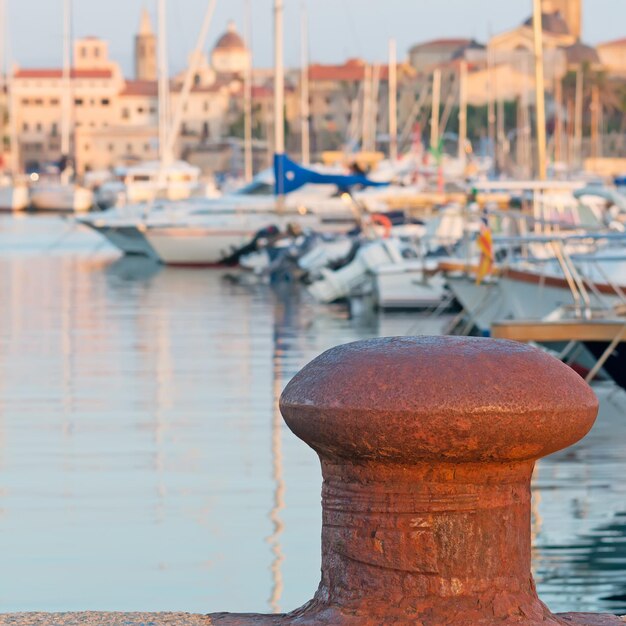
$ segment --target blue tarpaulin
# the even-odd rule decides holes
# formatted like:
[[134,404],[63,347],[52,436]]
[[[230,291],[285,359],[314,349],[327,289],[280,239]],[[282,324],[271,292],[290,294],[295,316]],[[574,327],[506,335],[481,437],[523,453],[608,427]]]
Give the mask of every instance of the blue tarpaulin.
[[362,174],[346,175],[324,174],[303,167],[293,161],[283,154],[274,155],[275,191],[277,195],[284,195],[294,191],[307,184],[318,184],[335,185],[341,189],[349,189],[356,186],[368,187],[378,187],[387,186],[389,183],[374,182]]

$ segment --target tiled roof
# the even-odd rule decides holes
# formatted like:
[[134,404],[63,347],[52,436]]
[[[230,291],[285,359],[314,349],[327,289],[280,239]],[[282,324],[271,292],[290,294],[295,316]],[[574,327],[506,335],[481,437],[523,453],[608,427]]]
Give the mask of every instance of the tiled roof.
[[411,52],[427,48],[431,49],[444,48],[460,48],[468,46],[472,44],[473,40],[465,38],[443,38],[432,40],[417,44],[411,48]]
[[[342,65],[324,65],[314,64],[309,67],[309,79],[312,81],[334,81],[357,82],[363,81],[365,77],[366,65],[365,61],[353,59]],[[389,76],[389,69],[387,65],[380,65],[380,81],[387,81]],[[398,69],[404,68],[404,64],[399,64]]]
[[158,96],[158,81],[136,80],[127,80],[123,90],[120,95],[123,96]]
[[626,47],[626,38],[622,38],[610,41],[601,43],[597,45],[597,48],[620,47]]
[[[15,78],[26,79],[59,79],[63,78],[63,70],[59,68],[26,68],[24,69],[18,69],[15,74]],[[114,75],[110,69],[78,69],[72,68],[70,77],[78,79],[108,79]]]

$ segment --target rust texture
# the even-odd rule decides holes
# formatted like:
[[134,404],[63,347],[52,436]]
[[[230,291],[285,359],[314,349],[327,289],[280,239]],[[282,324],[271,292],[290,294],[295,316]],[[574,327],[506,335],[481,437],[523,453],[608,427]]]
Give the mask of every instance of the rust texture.
[[575,443],[589,431],[597,415],[597,400],[589,387],[568,367],[539,350],[511,342],[462,338],[393,338],[354,343],[331,350],[309,364],[288,385],[281,400],[281,410],[290,429],[320,454],[323,476],[322,580],[312,604],[291,617],[304,624],[418,624],[429,626],[448,624],[564,624],[538,600],[530,570],[530,480],[536,459]]

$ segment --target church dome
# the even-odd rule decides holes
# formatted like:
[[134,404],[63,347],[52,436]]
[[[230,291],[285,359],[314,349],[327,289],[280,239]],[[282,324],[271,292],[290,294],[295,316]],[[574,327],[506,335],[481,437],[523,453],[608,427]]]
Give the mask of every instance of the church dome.
[[249,52],[243,39],[237,31],[234,22],[229,22],[227,32],[222,35],[217,42],[211,54],[211,64],[213,68],[218,75],[240,75],[244,73],[249,66],[251,61]]
[[234,50],[245,50],[246,46],[244,41],[237,31],[235,23],[231,21],[228,25],[227,30],[218,40],[215,46],[215,50],[231,51]]

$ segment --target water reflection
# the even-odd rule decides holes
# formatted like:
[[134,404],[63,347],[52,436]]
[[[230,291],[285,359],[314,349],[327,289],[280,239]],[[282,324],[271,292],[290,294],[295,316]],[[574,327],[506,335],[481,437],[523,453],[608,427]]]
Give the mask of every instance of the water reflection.
[[[52,219],[20,220],[0,219],[0,445],[0,611],[104,609],[281,611],[295,607],[309,600],[319,580],[320,473],[316,455],[286,430],[277,408],[278,397],[288,380],[311,358],[338,343],[382,335],[440,332],[446,321],[401,314],[350,319],[341,308],[317,309],[297,290],[272,291],[262,286],[242,286],[224,280],[221,272],[165,269],[144,259],[119,259],[91,234]],[[575,449],[542,462],[535,478],[535,569],[543,596],[554,609],[626,611],[626,527],[623,477],[626,467],[624,393],[602,390],[604,415],[592,435]]]

